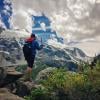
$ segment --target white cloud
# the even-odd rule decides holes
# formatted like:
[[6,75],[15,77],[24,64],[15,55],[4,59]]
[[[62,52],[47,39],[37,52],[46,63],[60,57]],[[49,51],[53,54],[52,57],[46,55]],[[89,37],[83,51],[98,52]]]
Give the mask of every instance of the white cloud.
[[1,14],[0,15],[0,27],[4,28],[5,30],[6,28],[6,27],[2,21]]
[[96,3],[100,3],[100,0],[96,0]]
[[52,23],[51,24],[53,29],[57,31],[58,35],[63,37],[63,38],[67,37],[68,34],[71,34],[70,41],[71,41],[74,39],[80,41],[78,40],[83,40],[87,38],[95,38],[96,36],[100,36],[100,28],[99,30],[100,22],[100,15],[99,13],[100,9],[99,7],[95,5],[95,0],[27,0],[11,0],[13,5],[12,4],[14,14],[13,14],[12,18],[12,22],[14,27],[23,28],[29,28],[27,29],[31,30],[31,25],[34,23],[31,23],[31,19],[30,15],[41,15],[41,13],[47,14],[45,15],[48,16]]
[[93,57],[98,54],[100,54],[100,42],[95,42],[91,41],[93,42],[89,41],[85,42],[87,41],[80,43],[74,45],[74,47],[77,47],[83,50],[86,54],[87,55]]
[[7,9],[5,10],[10,11],[10,7],[8,5],[4,5],[4,9]]
[[3,23],[1,19],[0,20],[0,27],[4,28],[5,30],[6,28],[6,27],[4,23]]
[[4,13],[4,14],[9,16],[11,14],[5,9],[1,11]]
[[30,33],[32,29],[32,20],[30,16],[25,10],[21,9],[16,12],[14,12],[11,18],[11,19],[12,28],[16,29],[14,28],[23,29],[27,29]]
[[59,42],[58,43],[56,39],[49,39],[47,42],[47,44],[54,46],[54,47],[62,49],[67,47],[68,46]]
[[6,4],[10,4],[11,2],[11,0],[4,0],[3,3]]
[[42,29],[42,30],[46,31],[46,27],[45,23],[41,22],[43,23],[40,23],[40,25]]

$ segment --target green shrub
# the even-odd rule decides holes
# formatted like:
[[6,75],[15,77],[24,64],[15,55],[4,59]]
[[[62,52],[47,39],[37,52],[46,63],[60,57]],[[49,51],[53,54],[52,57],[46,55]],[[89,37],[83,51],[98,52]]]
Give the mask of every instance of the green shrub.
[[21,65],[20,64],[17,68],[16,66],[16,70],[20,72],[24,72],[27,68],[27,65],[25,64]]
[[[44,80],[42,84],[44,85],[42,86],[45,86],[49,91],[54,92],[55,92],[59,99],[60,98],[64,100],[74,100],[75,97],[77,97],[76,99],[83,97],[84,97],[83,94],[84,96],[86,91],[89,92],[91,85],[89,82],[88,77],[86,75],[73,72],[68,72],[70,71],[65,72],[67,71],[63,69],[55,69],[53,73],[54,74],[51,74],[47,80]],[[74,93],[78,95],[77,96],[75,95],[74,94]],[[83,91],[85,92],[82,92]]]
[[[47,79],[43,79],[41,83],[41,84],[43,87],[43,88],[41,87],[40,89],[40,87],[34,90],[33,89],[30,95],[27,100],[99,100],[100,98],[100,93],[99,95],[100,87],[100,74],[98,70],[96,69],[92,70],[88,70],[88,71],[84,73],[84,72],[80,74],[75,72],[66,71],[65,69],[54,69],[54,71],[49,75]],[[91,81],[91,77],[93,78]]]
[[35,89],[31,91],[31,92],[30,96],[25,97],[26,100],[49,100],[50,96],[50,94],[48,90],[46,88],[42,87],[39,87]]
[[70,71],[65,72],[67,71],[63,69],[56,69],[53,71],[53,75],[52,73],[47,80],[44,80],[43,85],[49,87],[49,86],[53,89],[60,88],[70,90],[68,89],[72,89],[77,86],[79,87],[80,86],[84,86],[84,85],[88,80],[86,76],[86,75],[81,74],[73,72],[68,72]]

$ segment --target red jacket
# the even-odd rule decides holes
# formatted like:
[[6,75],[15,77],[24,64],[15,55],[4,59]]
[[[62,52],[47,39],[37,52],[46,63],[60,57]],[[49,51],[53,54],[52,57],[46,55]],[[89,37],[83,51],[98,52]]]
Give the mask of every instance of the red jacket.
[[33,40],[34,39],[30,37],[25,40],[27,42],[32,42]]

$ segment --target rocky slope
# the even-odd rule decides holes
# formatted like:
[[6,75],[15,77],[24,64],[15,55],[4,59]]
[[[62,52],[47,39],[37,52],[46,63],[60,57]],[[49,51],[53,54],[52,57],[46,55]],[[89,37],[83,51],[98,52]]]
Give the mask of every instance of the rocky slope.
[[40,62],[44,63],[49,66],[59,67],[63,67],[61,66],[66,67],[67,67],[72,70],[75,70],[77,66],[77,65],[80,61],[84,61],[85,62],[91,59],[92,58],[88,58],[90,57],[86,56],[84,52],[77,48],[72,47],[74,48],[67,48],[61,49],[48,45],[46,46],[45,46],[43,50],[39,51],[39,53],[37,55],[37,60],[35,61],[42,61]]
[[5,88],[1,88],[0,91],[0,100],[25,100],[23,98],[19,97],[18,96],[13,94],[9,92],[9,90]]
[[18,63],[18,61],[20,61],[23,57],[21,56],[23,56],[21,48],[21,46],[17,40],[15,39],[17,38],[0,38],[0,62],[1,62],[0,66],[4,66]]
[[[40,51],[37,54],[36,58],[36,62],[40,62],[49,66],[60,67],[62,66],[70,68],[73,70],[78,66],[75,65],[81,61],[90,61],[90,57],[86,56],[84,52],[81,50],[77,48],[72,47],[68,47],[61,49],[63,48],[58,48],[58,47],[46,44],[44,48]],[[14,36],[10,37],[9,38],[9,34],[8,37],[3,34],[3,36],[1,33],[0,38],[0,64],[1,62],[0,66],[5,66],[11,64],[23,64],[25,63],[23,55],[22,49],[23,39],[25,39],[21,37],[19,38]]]

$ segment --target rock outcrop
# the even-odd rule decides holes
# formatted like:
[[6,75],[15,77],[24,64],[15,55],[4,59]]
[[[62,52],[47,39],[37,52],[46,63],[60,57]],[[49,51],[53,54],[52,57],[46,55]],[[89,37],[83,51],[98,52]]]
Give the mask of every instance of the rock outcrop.
[[0,88],[0,100],[24,100],[24,99],[20,97],[9,92],[10,91],[6,88]]
[[16,82],[19,78],[23,76],[23,74],[19,72],[16,71],[14,67],[7,67],[9,68],[0,67],[0,87],[3,87],[11,83],[12,83]]
[[21,60],[23,55],[20,44],[19,43],[16,39],[17,38],[0,38],[0,61],[2,64],[0,65],[4,66],[9,64],[10,65],[19,63],[17,62]]
[[55,70],[56,68],[49,67],[39,72],[36,78],[36,81],[42,81],[43,79],[47,79],[49,75],[53,72],[54,68]]
[[20,95],[19,96],[15,95],[16,91],[16,84],[18,79],[24,75],[22,73],[15,70],[15,66],[14,65],[12,66],[0,67],[0,100],[24,100],[24,99],[19,97]]

